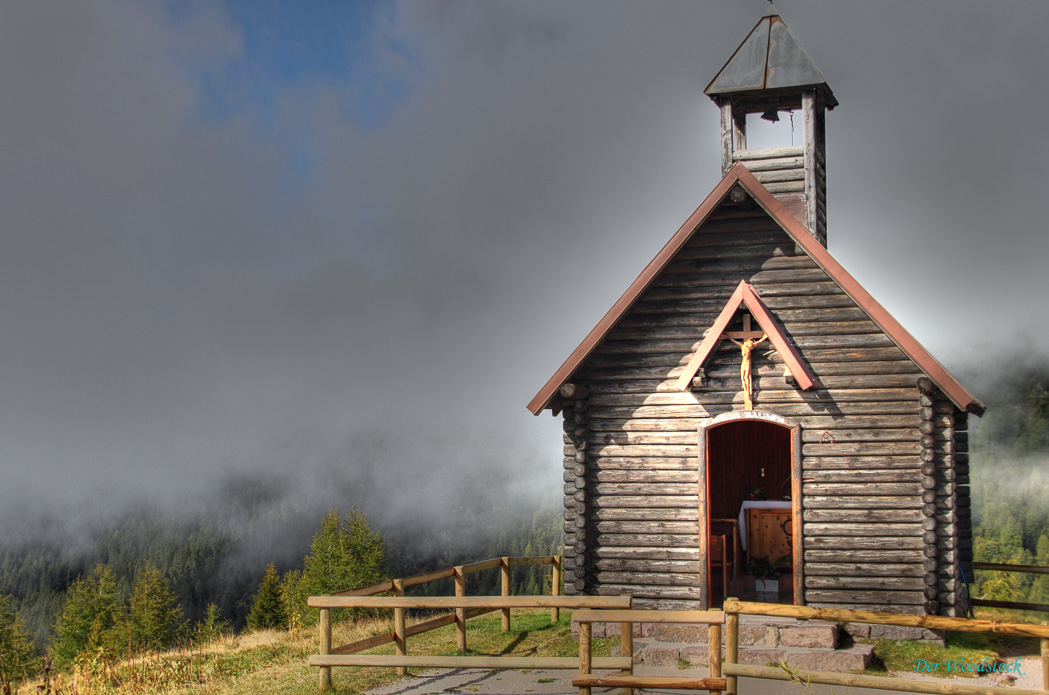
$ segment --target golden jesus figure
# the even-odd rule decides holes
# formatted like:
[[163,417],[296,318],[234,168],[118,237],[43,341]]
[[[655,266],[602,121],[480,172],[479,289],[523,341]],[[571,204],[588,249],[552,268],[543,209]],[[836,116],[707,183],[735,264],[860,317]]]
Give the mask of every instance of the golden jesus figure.
[[730,338],[728,340],[741,347],[741,379],[743,390],[745,406],[746,410],[753,410],[752,393],[751,353],[756,346],[767,339],[767,334],[763,333],[760,339],[748,338],[741,342]]

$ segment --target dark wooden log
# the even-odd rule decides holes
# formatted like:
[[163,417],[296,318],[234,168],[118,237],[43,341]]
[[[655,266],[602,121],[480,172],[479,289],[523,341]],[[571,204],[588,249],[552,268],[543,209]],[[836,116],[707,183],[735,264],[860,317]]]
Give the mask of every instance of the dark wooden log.
[[593,593],[600,596],[618,596],[629,594],[635,598],[674,599],[683,599],[698,600],[700,596],[700,587],[661,587],[644,585],[622,584],[595,585]]
[[910,577],[865,577],[842,575],[844,576],[816,576],[808,575],[805,580],[805,589],[873,589],[903,591],[919,591],[923,590],[922,579]]
[[920,591],[877,591],[829,590],[806,590],[806,598],[809,603],[843,603],[887,606],[900,605],[921,605],[924,601]]
[[675,561],[671,560],[661,561],[657,560],[605,559],[600,559],[594,564],[599,571],[612,572],[639,572],[643,569],[655,573],[667,573],[691,575],[697,575],[700,570],[700,561]]
[[884,564],[870,563],[828,563],[806,562],[806,575],[811,576],[829,576],[840,577],[845,576],[868,577],[903,577],[919,579],[925,575],[921,564],[888,563]]
[[673,586],[688,586],[693,587],[698,584],[698,577],[693,574],[642,572],[598,572],[596,576],[598,582],[602,584],[615,584]]
[[[698,396],[687,394],[677,390],[672,379],[654,379],[650,380],[628,380],[602,383],[591,397],[592,406],[690,405],[694,405]],[[780,388],[762,390],[759,395],[762,403],[804,403],[821,404],[829,408],[839,403],[911,402],[906,388],[894,387],[879,388],[852,384],[842,388],[828,388],[800,391]],[[702,403],[710,404],[732,403],[738,399],[742,403],[742,396],[732,391],[721,392],[715,391],[702,393]]]
[[698,522],[698,511],[693,508],[650,509],[628,508],[624,509],[616,508],[602,508],[594,508],[591,514],[592,518],[598,521],[609,520],[638,520],[683,521]]
[[922,541],[921,537],[914,536],[892,537],[862,537],[852,538],[848,537],[828,536],[811,537],[806,536],[804,541],[806,549],[864,550],[885,549],[904,549],[917,550],[926,548],[926,544]]
[[[854,442],[901,442],[913,446],[916,434],[914,429],[906,428],[889,429],[871,428],[847,429],[817,428],[813,429],[802,429],[802,442],[818,444],[822,441],[835,443]],[[851,423],[838,423],[846,425]]]
[[599,542],[601,547],[661,547],[669,545],[698,545],[701,537],[697,534],[692,535],[648,534],[607,534],[600,534]]
[[919,454],[920,448],[916,442],[885,441],[881,442],[812,443],[803,445],[802,452],[804,456],[841,456],[853,454],[862,455],[893,455]]
[[812,471],[807,472],[804,480],[812,482],[865,483],[919,482],[922,477],[921,472],[914,470],[846,470]]
[[[591,414],[590,427],[597,429],[603,429],[602,421],[608,419],[614,420],[639,419],[671,419],[678,418],[696,421],[719,414],[721,410],[713,411],[701,404],[682,404],[680,405],[659,405],[628,407],[612,407],[604,406],[594,409]],[[845,403],[833,404],[835,416],[845,417],[855,415],[894,415],[915,417],[917,407],[912,404],[892,402],[876,402],[874,403]],[[788,404],[784,403],[766,407],[771,412],[786,417],[794,417],[808,415],[826,415],[828,406],[808,403]]]
[[690,508],[696,508],[696,497],[683,494],[681,495],[642,495],[638,496],[622,495],[610,495],[594,498],[591,503],[594,508],[606,508],[629,509],[637,508],[652,509]]
[[593,492],[597,495],[644,495],[648,494],[655,495],[683,495],[695,497],[698,493],[698,484],[670,483],[598,483],[588,485],[588,490]]
[[919,466],[917,458],[913,456],[827,456],[825,457],[808,457],[803,460],[803,470],[807,472],[820,470],[895,469],[918,470]]
[[593,476],[593,480],[600,483],[612,483],[616,482],[623,483],[633,482],[640,483],[680,483],[693,485],[698,484],[697,471],[678,471],[656,470],[640,472],[627,470],[597,470]]
[[674,470],[683,471],[696,469],[696,460],[691,458],[657,458],[653,459],[641,457],[593,457],[589,467],[594,470]]
[[559,392],[562,398],[569,400],[574,400],[585,399],[589,393],[589,389],[585,386],[572,383],[565,383],[560,388]]
[[852,523],[882,523],[886,522],[909,523],[918,524],[922,518],[920,510],[912,509],[810,509],[803,510],[803,519],[807,522]]
[[[641,457],[645,458],[658,457],[678,458],[690,456],[694,458],[698,454],[697,446],[673,445],[628,445],[610,444],[596,446],[588,453],[600,457]],[[588,452],[577,452],[582,454]]]
[[[921,562],[923,558],[919,557],[911,550],[906,550],[898,548],[884,549],[805,549],[804,556],[806,563],[840,563],[850,565],[857,563],[867,563],[872,564],[895,563],[904,564]],[[914,564],[915,568],[922,565]]]
[[835,536],[854,537],[858,536],[871,537],[888,537],[919,536],[923,533],[919,524],[897,523],[874,523],[870,524],[850,523],[806,523],[804,527],[806,542],[810,538],[826,536]]
[[600,521],[595,524],[596,529],[599,533],[630,534],[662,534],[695,536],[699,534],[698,522],[662,521]]
[[599,561],[603,559],[617,559],[641,561],[690,561],[695,562],[701,560],[701,556],[697,547],[690,547],[668,546],[660,548],[646,547],[614,547],[598,546],[593,551],[593,556]]
[[922,502],[911,494],[899,496],[869,496],[872,491],[869,487],[860,485],[856,495],[843,495],[832,492],[825,496],[805,494],[805,509],[920,509]]

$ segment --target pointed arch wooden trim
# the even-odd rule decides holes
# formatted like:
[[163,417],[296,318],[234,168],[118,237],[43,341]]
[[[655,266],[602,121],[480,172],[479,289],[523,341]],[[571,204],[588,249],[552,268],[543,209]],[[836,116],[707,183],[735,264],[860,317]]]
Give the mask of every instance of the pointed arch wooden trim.
[[808,390],[816,385],[816,379],[792,343],[784,334],[782,327],[765,305],[749,283],[742,280],[709,330],[707,335],[679,378],[676,385],[679,391],[688,390],[694,376],[721,342],[723,334],[731,323],[732,319],[741,306],[746,306],[763,330],[802,390]]

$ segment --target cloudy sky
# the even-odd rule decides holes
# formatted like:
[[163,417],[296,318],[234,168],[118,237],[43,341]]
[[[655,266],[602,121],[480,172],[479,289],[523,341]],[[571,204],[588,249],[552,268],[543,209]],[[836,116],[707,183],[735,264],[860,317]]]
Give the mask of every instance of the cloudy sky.
[[[337,474],[361,481],[357,503],[390,516],[438,504],[447,491],[481,483],[554,501],[560,493],[560,426],[551,416],[531,417],[524,406],[720,178],[718,112],[701,91],[767,8],[766,0],[278,1],[9,0],[0,5],[0,436],[0,504],[8,511],[92,498],[108,506],[160,492],[167,500],[195,496],[229,476],[281,472],[315,484]],[[1042,297],[1046,295],[1049,81],[1046,2],[782,0],[777,6],[842,103],[828,118],[829,250],[939,359],[960,372],[1010,345],[1049,353]]]

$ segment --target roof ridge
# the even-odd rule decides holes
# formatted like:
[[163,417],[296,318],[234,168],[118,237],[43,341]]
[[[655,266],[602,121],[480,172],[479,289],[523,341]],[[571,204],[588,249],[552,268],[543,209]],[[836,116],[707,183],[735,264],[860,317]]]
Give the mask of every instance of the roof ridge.
[[738,182],[763,209],[806,253],[933,382],[959,409],[979,415],[984,412],[986,406],[974,396],[871,296],[809,232],[807,228],[791,215],[742,163],[737,163],[724,176],[702,203],[677,231],[530,402],[527,408],[536,415],[555,401],[558,390],[601,343],[607,334],[632,307]]

